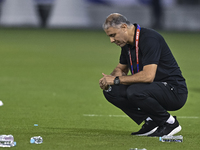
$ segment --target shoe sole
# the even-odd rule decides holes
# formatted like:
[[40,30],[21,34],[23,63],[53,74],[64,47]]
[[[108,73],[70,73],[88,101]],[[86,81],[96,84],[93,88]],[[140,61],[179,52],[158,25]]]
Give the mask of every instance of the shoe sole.
[[180,131],[181,131],[182,127],[180,125],[177,127],[168,134],[168,136],[172,136]]
[[136,134],[136,136],[147,136],[155,132],[156,131],[158,127],[155,127],[155,128],[148,132],[143,134]]

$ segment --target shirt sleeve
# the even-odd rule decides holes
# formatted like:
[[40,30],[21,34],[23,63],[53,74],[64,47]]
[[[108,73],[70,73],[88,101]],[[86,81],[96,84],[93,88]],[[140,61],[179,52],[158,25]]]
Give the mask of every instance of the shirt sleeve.
[[126,53],[126,52],[125,48],[122,48],[119,62],[122,64],[127,64]]
[[150,37],[145,38],[143,41],[141,41],[139,52],[141,49],[142,54],[142,58],[143,66],[151,64],[156,64],[158,65],[161,54],[160,44],[158,40],[156,38]]

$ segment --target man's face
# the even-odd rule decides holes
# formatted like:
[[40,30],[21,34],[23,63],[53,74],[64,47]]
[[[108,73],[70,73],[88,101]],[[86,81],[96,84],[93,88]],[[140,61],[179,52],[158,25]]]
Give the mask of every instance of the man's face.
[[110,37],[110,42],[113,43],[114,43],[119,46],[122,47],[126,45],[128,40],[127,31],[126,29],[128,28],[121,27],[119,28],[110,27],[107,29],[105,29],[106,34]]

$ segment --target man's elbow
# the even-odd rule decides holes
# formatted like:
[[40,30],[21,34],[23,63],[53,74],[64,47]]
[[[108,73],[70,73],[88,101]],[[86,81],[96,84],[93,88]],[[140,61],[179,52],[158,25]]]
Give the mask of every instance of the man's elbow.
[[155,76],[149,75],[146,79],[147,84],[148,83],[152,83],[154,80]]
[[151,83],[155,80],[153,79],[149,79],[149,81],[147,82]]

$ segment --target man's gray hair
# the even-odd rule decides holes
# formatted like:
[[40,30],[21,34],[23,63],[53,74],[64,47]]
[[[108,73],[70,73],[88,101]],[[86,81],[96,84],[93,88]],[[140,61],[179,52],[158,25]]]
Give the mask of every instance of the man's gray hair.
[[129,27],[133,25],[128,21],[126,17],[118,13],[113,13],[109,15],[106,19],[106,20],[103,25],[103,29],[108,29],[110,27],[120,28],[122,24],[125,24]]

